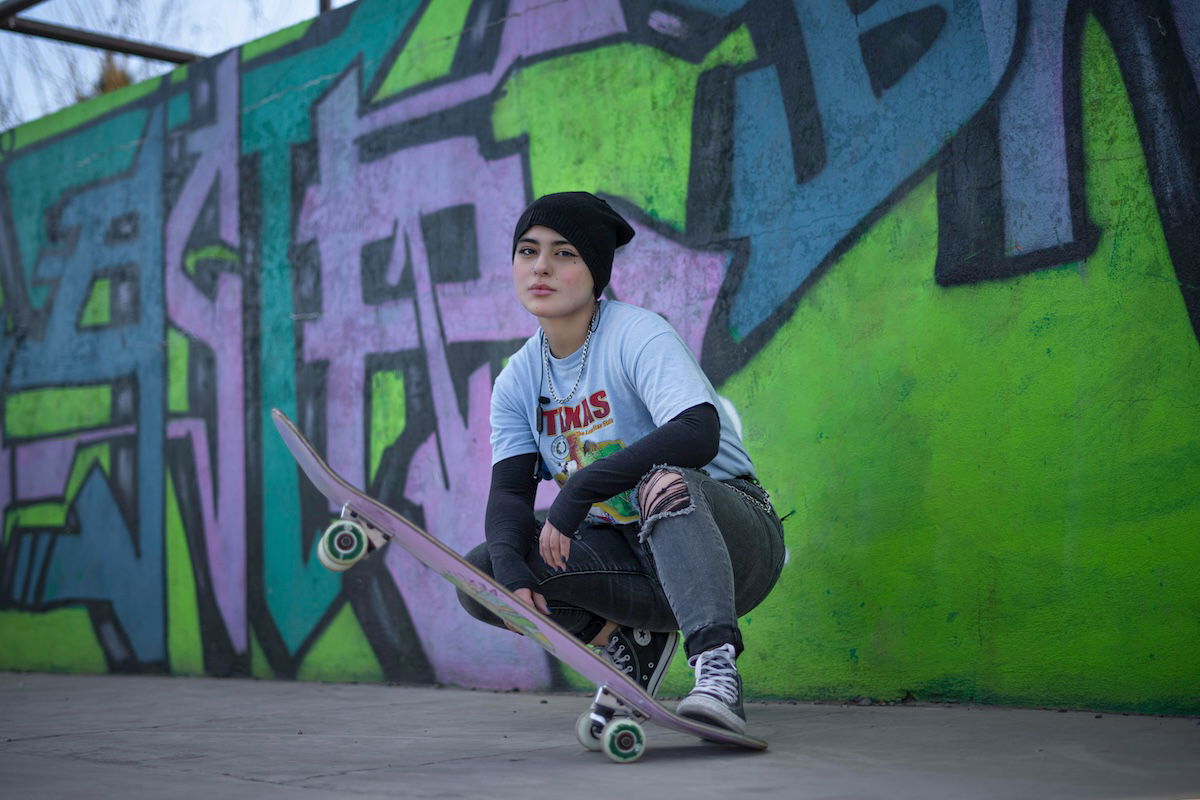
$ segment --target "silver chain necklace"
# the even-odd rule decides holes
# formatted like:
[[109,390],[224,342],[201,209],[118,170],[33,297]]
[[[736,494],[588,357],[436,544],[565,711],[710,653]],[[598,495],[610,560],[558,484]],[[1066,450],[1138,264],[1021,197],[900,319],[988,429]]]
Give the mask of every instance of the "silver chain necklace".
[[597,327],[598,318],[599,302],[597,302],[594,307],[592,316],[588,326],[588,331],[581,349],[581,357],[579,371],[570,392],[564,398],[560,398],[556,392],[550,362],[550,349],[548,340],[543,330],[542,339],[542,347],[543,367],[546,374],[549,392],[552,399],[559,406],[566,406],[579,387],[586,365],[590,342],[593,334]]

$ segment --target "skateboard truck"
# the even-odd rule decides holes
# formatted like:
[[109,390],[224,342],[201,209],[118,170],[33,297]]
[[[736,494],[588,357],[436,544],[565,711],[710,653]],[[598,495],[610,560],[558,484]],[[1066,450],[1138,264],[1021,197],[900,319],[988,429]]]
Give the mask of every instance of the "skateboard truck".
[[[648,720],[649,716],[614,693],[606,684],[602,684],[598,689],[589,710],[580,715],[576,724],[576,735],[580,744],[588,750],[602,751],[611,759],[618,762],[634,761],[641,756],[645,748],[645,735],[640,723]],[[624,715],[618,720],[618,714]]]
[[350,503],[344,503],[340,512],[339,518],[329,525],[318,541],[317,552],[319,562],[326,568],[336,572],[343,572],[383,545],[387,541],[376,528],[350,507]]

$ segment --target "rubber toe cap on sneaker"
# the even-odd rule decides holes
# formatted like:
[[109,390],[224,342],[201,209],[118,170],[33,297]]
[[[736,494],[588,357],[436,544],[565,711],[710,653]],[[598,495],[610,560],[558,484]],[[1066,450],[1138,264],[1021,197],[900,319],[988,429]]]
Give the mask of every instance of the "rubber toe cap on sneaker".
[[723,703],[715,698],[701,694],[691,694],[682,699],[677,706],[676,713],[680,716],[714,725],[741,734],[745,734],[746,724],[744,720]]

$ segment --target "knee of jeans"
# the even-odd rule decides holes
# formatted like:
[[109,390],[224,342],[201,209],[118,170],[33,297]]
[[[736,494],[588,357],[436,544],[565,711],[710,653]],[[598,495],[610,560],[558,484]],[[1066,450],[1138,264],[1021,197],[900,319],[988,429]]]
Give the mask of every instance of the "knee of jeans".
[[691,513],[695,508],[691,488],[684,473],[678,468],[665,465],[660,465],[655,467],[641,479],[634,492],[641,519],[641,531],[640,538],[644,539],[648,535],[653,524],[661,519]]
[[492,571],[490,553],[487,543],[483,542],[478,545],[463,555],[463,559],[473,566],[486,574],[491,575]]

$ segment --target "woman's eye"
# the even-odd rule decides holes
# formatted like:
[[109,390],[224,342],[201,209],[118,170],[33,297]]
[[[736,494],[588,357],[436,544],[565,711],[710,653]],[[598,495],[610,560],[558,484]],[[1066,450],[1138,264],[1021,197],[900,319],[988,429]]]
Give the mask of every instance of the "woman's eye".
[[518,249],[518,254],[522,256],[529,256],[534,254],[533,249],[528,247],[523,247]]
[[559,257],[571,259],[578,258],[577,254],[571,251],[567,250],[560,250],[557,254]]

